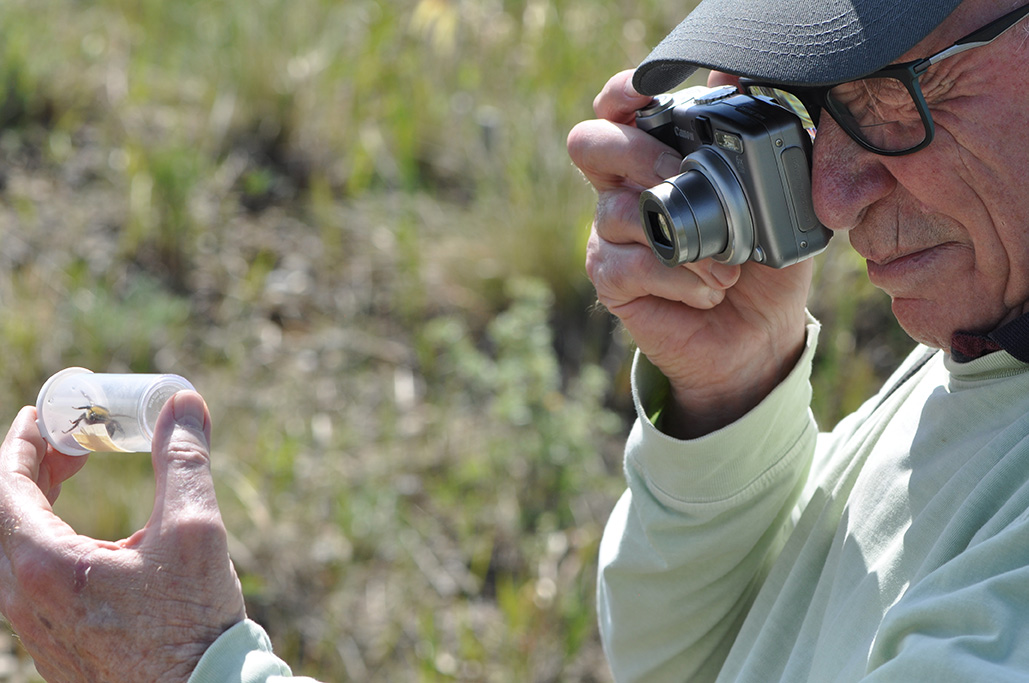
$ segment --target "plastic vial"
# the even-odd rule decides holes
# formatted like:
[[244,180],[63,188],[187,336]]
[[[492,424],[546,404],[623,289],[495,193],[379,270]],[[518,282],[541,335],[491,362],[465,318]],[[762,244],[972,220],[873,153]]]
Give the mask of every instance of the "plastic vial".
[[162,407],[178,391],[195,389],[184,377],[172,374],[118,374],[96,373],[84,368],[71,367],[54,374],[42,387],[37,400],[37,425],[42,436],[57,450],[68,455],[84,455],[92,451],[115,452],[150,452],[153,428]]

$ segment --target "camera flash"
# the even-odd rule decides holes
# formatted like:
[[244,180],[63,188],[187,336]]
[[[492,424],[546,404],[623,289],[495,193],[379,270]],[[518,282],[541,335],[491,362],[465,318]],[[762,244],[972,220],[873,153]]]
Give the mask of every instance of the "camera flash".
[[743,153],[743,144],[741,138],[735,135],[721,131],[715,131],[715,141],[718,146],[729,151],[741,154]]

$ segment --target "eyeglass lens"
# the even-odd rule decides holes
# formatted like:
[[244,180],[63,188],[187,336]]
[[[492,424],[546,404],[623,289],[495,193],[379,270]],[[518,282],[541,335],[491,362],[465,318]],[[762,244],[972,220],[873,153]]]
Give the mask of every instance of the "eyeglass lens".
[[[836,85],[825,94],[823,105],[844,130],[876,150],[892,152],[910,149],[922,143],[928,133],[913,94],[901,80],[890,77],[871,77]],[[769,97],[798,116],[809,133],[814,134],[817,115],[813,115],[796,95],[774,87],[753,85],[747,88],[749,93]]]
[[816,130],[816,117],[813,117],[801,100],[794,94],[774,87],[762,85],[748,85],[745,91],[752,95],[760,95],[770,98],[799,117],[804,127],[814,140]]
[[913,148],[923,142],[927,134],[926,127],[913,94],[902,81],[891,77],[871,77],[841,84],[829,90],[826,97],[826,105],[837,122],[851,134],[861,139],[875,149],[886,151],[899,151]]

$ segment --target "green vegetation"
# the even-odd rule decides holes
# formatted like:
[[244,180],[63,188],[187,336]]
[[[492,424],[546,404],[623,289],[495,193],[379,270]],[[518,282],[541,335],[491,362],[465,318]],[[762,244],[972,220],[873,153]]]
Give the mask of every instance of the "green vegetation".
[[[193,381],[212,407],[216,481],[250,615],[269,628],[278,653],[299,673],[330,681],[607,681],[594,623],[595,559],[602,525],[622,486],[619,451],[628,426],[627,339],[595,305],[581,264],[594,196],[565,155],[564,138],[610,74],[633,65],[688,9],[673,3],[578,0],[222,0],[99,0],[95,2],[6,0],[0,6],[0,412],[5,426],[51,373],[74,364],[98,371],[177,372]],[[811,306],[827,324],[817,371],[818,415],[828,423],[866,397],[907,346],[840,239],[821,261]],[[99,455],[65,488],[57,508],[81,533],[122,538],[146,521],[153,493],[146,456]]]

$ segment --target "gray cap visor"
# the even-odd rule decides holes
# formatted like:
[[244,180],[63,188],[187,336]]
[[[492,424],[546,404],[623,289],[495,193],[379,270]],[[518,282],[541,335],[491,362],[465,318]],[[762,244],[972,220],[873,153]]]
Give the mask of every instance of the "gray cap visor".
[[633,80],[639,93],[653,95],[675,88],[699,68],[708,68],[786,85],[826,85],[860,78],[896,60],[929,34],[960,4],[961,0],[705,0],[663,40],[639,66]]

